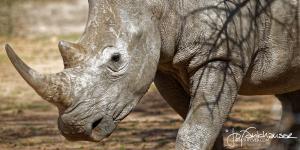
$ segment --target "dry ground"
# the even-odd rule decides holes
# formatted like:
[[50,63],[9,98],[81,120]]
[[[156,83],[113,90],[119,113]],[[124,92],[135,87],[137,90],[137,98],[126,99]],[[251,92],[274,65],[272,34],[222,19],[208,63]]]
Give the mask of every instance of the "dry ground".
[[[57,72],[63,68],[61,59],[56,45],[59,39],[70,40],[76,39],[77,35],[70,36],[34,39],[16,39],[0,38],[1,51],[0,52],[0,149],[18,149],[22,150],[27,149],[93,149],[107,150],[152,149],[160,149],[165,150],[170,149],[174,149],[174,145],[177,131],[182,121],[178,115],[167,105],[153,87],[149,91],[132,113],[121,123],[116,131],[107,139],[100,143],[78,142],[68,142],[60,135],[56,125],[57,111],[54,107],[44,101],[24,82],[11,65],[4,52],[4,43],[12,43],[18,54],[31,66],[40,72],[49,73]],[[252,126],[262,130],[271,130],[278,121],[280,114],[280,106],[276,100],[271,96],[265,96],[263,97],[245,97],[238,101],[234,107],[229,119],[225,124],[224,133],[233,129],[238,131]],[[233,149],[262,149],[268,145],[268,142],[240,147],[238,143]]]

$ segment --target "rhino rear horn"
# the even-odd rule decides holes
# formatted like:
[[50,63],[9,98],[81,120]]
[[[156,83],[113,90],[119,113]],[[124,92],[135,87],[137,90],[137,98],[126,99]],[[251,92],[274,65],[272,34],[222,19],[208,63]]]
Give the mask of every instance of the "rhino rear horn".
[[76,66],[82,62],[84,60],[85,56],[85,52],[83,48],[78,44],[73,43],[64,41],[60,41],[58,45],[59,49],[63,59],[65,68],[71,68]]
[[24,79],[39,95],[48,101],[57,105],[60,106],[69,104],[68,99],[66,98],[68,94],[67,95],[68,88],[70,84],[70,80],[64,72],[59,73],[55,74],[44,75],[39,73],[31,68],[27,65],[19,58],[11,47],[7,44],[6,44],[5,48],[8,56],[10,60],[15,67],[16,69]]

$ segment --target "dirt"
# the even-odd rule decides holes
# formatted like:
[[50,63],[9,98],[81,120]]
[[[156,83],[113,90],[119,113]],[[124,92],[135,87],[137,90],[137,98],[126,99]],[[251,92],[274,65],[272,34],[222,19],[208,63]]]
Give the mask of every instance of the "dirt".
[[[161,149],[163,150],[174,149],[177,131],[183,121],[164,101],[154,87],[151,88],[131,114],[124,120],[120,124],[114,133],[107,139],[99,143],[83,142],[70,142],[66,140],[60,134],[57,128],[56,120],[58,115],[56,108],[41,99],[23,80],[14,69],[7,58],[3,50],[0,53],[0,150],[11,149],[29,150],[40,149],[69,149],[132,150],[141,149],[154,150]],[[277,100],[272,96],[256,96],[254,97],[240,97],[233,108],[231,113],[223,129],[225,144],[228,149],[263,149],[268,146],[269,142],[244,144],[242,147],[238,141],[232,146],[226,140],[233,130],[237,132],[250,127],[255,127],[260,131],[272,131],[280,117],[280,106]],[[12,39],[0,38],[0,46],[7,42],[13,43],[18,54],[28,63],[37,70],[46,73],[53,73],[62,70],[62,62],[56,47],[59,37],[41,39]]]

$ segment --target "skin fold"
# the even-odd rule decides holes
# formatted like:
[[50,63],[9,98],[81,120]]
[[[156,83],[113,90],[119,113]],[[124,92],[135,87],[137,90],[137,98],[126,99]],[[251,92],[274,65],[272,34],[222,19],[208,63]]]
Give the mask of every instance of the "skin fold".
[[[238,94],[249,95],[271,94],[277,96],[283,105],[284,116],[293,116],[299,111],[297,107],[291,105],[297,104],[298,91],[300,87],[300,4],[299,0],[233,0],[229,1],[217,0],[134,0],[130,1],[110,0],[89,0],[89,18],[85,30],[78,43],[60,42],[59,47],[64,61],[65,69],[60,73],[48,75],[40,74],[29,67],[17,56],[9,45],[5,47],[10,59],[23,78],[44,98],[58,107],[60,115],[58,121],[60,131],[68,140],[78,140],[99,141],[111,134],[119,122],[127,116],[147,90],[153,81],[164,98],[177,113],[185,119],[178,133],[176,143],[176,149],[181,150],[189,149],[196,150],[222,149],[219,133],[235,101]],[[299,129],[294,121],[290,127],[280,131],[288,132],[292,131],[296,133]],[[298,146],[298,142],[282,144],[286,148],[292,149]]]

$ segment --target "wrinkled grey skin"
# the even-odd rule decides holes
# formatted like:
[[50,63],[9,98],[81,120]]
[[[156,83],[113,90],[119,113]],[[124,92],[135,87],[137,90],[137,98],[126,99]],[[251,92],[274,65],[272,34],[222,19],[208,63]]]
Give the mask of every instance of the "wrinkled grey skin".
[[[77,44],[60,42],[59,46],[63,57],[66,69],[60,73],[51,75],[41,75],[25,65],[14,53],[10,47],[6,46],[8,54],[14,65],[23,77],[42,97],[58,106],[60,112],[59,127],[63,135],[69,140],[83,140],[98,141],[109,135],[120,121],[131,111],[145,93],[153,80],[160,92],[166,100],[185,120],[178,133],[176,144],[176,149],[199,149],[203,150],[212,149],[224,122],[234,103],[238,94],[250,95],[269,94],[277,95],[284,105],[284,113],[292,115],[300,112],[299,92],[294,92],[300,90],[300,56],[299,41],[300,7],[299,0],[234,0],[230,1],[214,0],[134,0],[130,1],[112,0],[89,0],[90,6],[89,18],[85,32]],[[295,128],[293,124],[290,128],[281,131],[288,131]],[[216,143],[214,148],[221,146]]]

